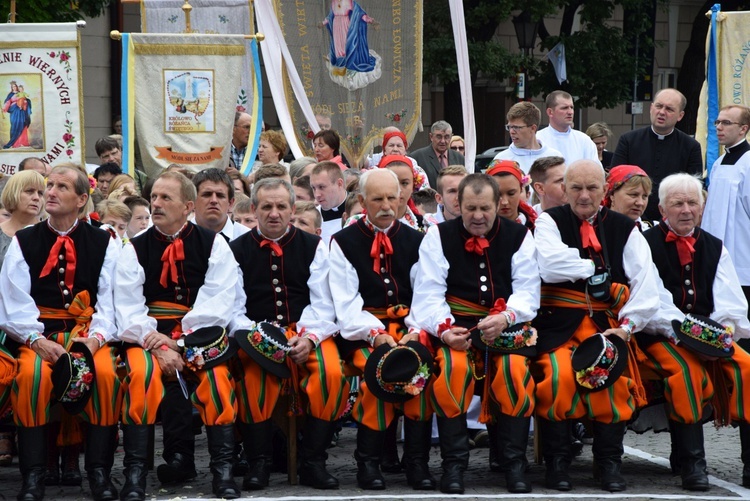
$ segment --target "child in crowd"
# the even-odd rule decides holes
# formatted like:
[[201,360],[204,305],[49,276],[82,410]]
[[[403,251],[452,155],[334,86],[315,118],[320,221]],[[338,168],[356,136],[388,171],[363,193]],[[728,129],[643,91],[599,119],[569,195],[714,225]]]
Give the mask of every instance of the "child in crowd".
[[233,221],[237,222],[251,229],[257,227],[257,219],[252,208],[250,198],[246,198],[235,202],[233,209]]
[[298,228],[304,231],[315,235],[320,236],[322,224],[322,216],[313,202],[305,201],[297,201],[295,204],[295,213],[292,218],[293,225]]
[[128,196],[123,203],[131,210],[132,216],[127,227],[127,237],[132,238],[139,233],[147,229],[150,225],[150,205],[147,200],[139,196]]
[[128,226],[132,218],[132,212],[124,203],[108,199],[100,202],[97,206],[97,210],[102,224],[111,226],[123,242],[128,238],[126,234]]

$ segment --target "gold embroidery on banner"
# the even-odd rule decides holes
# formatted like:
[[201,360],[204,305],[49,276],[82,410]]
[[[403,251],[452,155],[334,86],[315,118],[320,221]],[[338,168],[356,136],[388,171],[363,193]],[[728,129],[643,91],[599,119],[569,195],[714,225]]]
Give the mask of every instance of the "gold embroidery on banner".
[[205,55],[234,56],[246,54],[246,49],[244,45],[204,44],[141,44],[135,43],[134,48],[135,54],[144,55]]

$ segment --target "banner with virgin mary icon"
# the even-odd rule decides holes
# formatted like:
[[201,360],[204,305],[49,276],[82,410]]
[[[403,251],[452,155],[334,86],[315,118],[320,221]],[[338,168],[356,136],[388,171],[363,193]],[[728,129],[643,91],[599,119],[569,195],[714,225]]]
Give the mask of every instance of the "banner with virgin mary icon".
[[[275,7],[285,39],[320,128],[337,130],[341,139],[341,152],[353,167],[362,165],[364,158],[382,138],[382,128],[396,125],[411,140],[417,131],[421,112],[422,64],[422,0],[406,2],[399,0],[340,0],[310,2],[303,0],[275,0]],[[287,79],[286,98],[295,126],[295,136],[307,154],[311,154],[312,128],[305,119]]]
[[0,123],[0,174],[11,175],[17,172],[19,163],[27,157],[37,157],[47,164],[70,162],[84,164],[83,111],[79,30],[76,23],[44,24],[9,24],[0,24]]

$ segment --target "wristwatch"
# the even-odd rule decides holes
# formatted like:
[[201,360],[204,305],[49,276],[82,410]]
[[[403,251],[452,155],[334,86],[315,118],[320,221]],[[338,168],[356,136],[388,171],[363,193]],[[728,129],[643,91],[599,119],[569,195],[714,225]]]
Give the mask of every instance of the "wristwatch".
[[181,338],[177,339],[176,343],[178,347],[178,351],[181,355],[183,353],[185,348],[185,344],[184,337],[179,337]]

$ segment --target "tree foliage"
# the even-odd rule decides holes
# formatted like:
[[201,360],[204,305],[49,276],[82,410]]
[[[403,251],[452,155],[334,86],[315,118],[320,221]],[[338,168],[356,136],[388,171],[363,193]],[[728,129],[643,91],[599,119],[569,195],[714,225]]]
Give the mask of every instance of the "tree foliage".
[[[642,55],[636,61],[634,43],[639,36],[639,49],[644,52],[654,43],[646,34],[652,22],[653,0],[465,0],[464,4],[470,61],[473,78],[480,72],[483,76],[502,81],[524,68],[529,74],[528,86],[532,95],[545,94],[561,87],[575,96],[580,107],[611,108],[631,99],[634,77],[642,78],[649,64]],[[437,78],[444,83],[457,81],[457,69],[448,0],[425,0],[425,26],[424,73],[426,81]],[[535,56],[526,58],[519,53],[512,53],[495,37],[499,24],[509,21],[522,9],[528,10],[533,18],[541,21]],[[549,62],[540,60],[539,52],[548,50],[560,41],[565,43],[568,81],[560,85]],[[559,33],[549,33],[544,17],[562,11],[562,22]],[[618,6],[625,12],[625,22],[611,23]],[[574,20],[579,7],[581,30],[573,32]]]
[[[99,17],[110,4],[110,0],[79,0],[75,2],[71,0],[16,0],[16,23],[37,23],[72,22],[87,17]],[[10,0],[0,0],[0,10],[6,17],[10,12]]]

